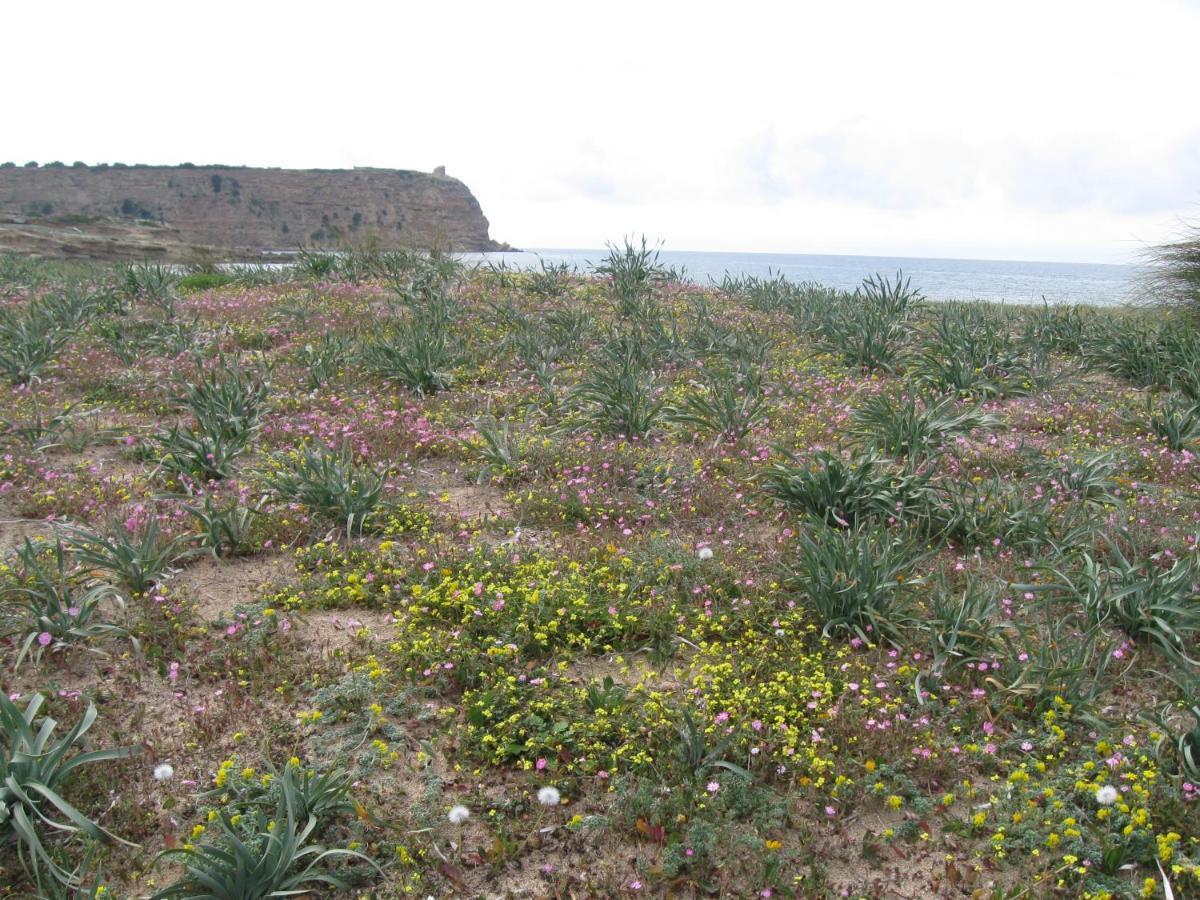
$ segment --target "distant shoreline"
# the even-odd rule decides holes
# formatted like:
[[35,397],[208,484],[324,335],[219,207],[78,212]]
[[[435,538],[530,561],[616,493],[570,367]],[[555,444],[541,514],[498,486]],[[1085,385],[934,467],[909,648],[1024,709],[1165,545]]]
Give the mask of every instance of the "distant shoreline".
[[[868,275],[881,274],[893,276],[900,270],[927,298],[941,300],[983,300],[1021,304],[1052,303],[1085,303],[1091,305],[1117,305],[1134,300],[1134,286],[1140,270],[1134,266],[1109,263],[1088,263],[844,255],[661,250],[658,259],[663,265],[685,271],[689,279],[703,283],[721,281],[725,275],[762,278],[781,276],[792,282],[813,282],[844,289],[855,289]],[[520,252],[461,253],[461,257],[488,265],[537,269],[541,264],[573,266],[581,272],[604,259],[607,249],[549,249],[535,248]]]

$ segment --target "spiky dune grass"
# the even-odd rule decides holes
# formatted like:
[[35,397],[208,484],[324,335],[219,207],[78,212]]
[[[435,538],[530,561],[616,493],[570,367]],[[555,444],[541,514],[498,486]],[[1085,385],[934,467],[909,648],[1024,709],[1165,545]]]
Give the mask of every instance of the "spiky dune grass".
[[[0,889],[12,896],[188,896],[203,877],[217,896],[251,897],[294,888],[352,896],[889,896],[1127,896],[1196,895],[1200,748],[1195,537],[1200,530],[1195,439],[1184,420],[1200,390],[1200,343],[1159,315],[927,303],[901,278],[872,278],[857,296],[783,281],[729,280],[718,290],[678,282],[643,244],[615,248],[600,273],[463,271],[450,260],[402,253],[306,261],[292,273],[183,281],[167,270],[61,271],[5,264],[3,446],[0,456],[0,601],[8,647],[3,686],[18,716],[38,693],[64,734],[94,706],[99,716],[62,757],[101,747],[122,752],[54,774],[55,795],[80,815],[73,834],[28,767],[15,769],[4,810],[22,809],[28,829],[0,811]],[[87,597],[87,625],[70,623],[74,597]]]

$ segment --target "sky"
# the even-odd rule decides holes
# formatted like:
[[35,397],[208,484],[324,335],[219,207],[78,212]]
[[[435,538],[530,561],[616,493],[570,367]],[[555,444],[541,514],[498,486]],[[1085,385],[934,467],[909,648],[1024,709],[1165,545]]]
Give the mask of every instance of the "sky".
[[0,160],[225,164],[317,168],[375,166],[429,171],[440,164],[471,187],[490,221],[492,237],[520,247],[594,248],[627,234],[645,234],[674,249],[1127,262],[1148,244],[1170,239],[1200,213],[1200,107],[1194,96],[1196,47],[1200,45],[1200,2],[1040,0],[1036,2],[653,2],[304,2],[76,2],[8,4],[0,76],[6,86]]

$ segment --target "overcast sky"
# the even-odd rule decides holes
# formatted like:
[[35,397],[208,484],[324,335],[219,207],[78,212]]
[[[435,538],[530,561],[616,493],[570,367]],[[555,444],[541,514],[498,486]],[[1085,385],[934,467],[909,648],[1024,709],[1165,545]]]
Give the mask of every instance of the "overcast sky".
[[1200,211],[1200,104],[1196,97],[1200,3],[1168,2],[797,2],[422,2],[77,2],[5,4],[0,72],[4,86],[0,161],[183,162],[299,167],[376,166],[428,170],[441,164],[475,191],[496,238],[523,247],[595,247],[631,231],[664,239],[668,248],[1127,262],[1143,244],[1168,238]]

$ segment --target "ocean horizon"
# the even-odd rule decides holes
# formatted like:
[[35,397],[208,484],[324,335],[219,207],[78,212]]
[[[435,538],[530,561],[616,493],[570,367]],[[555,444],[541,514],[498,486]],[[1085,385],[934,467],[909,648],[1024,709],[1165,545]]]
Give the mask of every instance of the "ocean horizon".
[[[851,291],[867,277],[878,274],[893,278],[899,270],[930,300],[983,300],[1023,304],[1047,303],[1064,304],[1118,305],[1133,300],[1139,268],[1121,264],[851,255],[660,250],[659,263],[683,271],[690,280],[701,283],[720,282],[725,275],[765,277],[779,275],[795,282],[814,282]],[[582,274],[606,258],[607,249],[531,248],[523,251],[460,254],[467,261],[521,268],[535,268],[541,263],[574,265]]]

